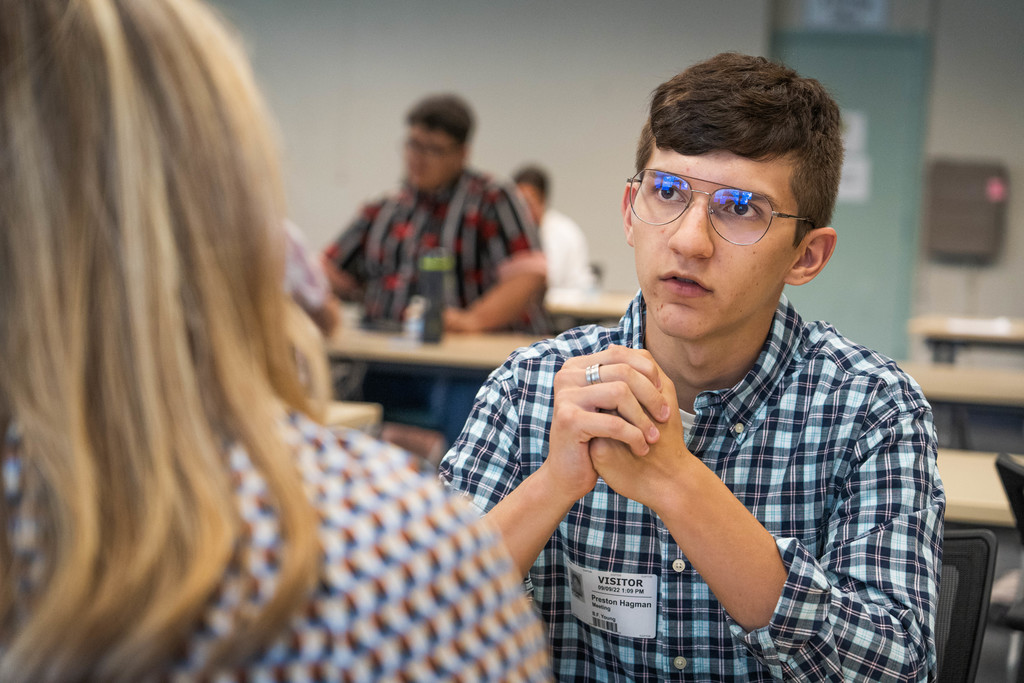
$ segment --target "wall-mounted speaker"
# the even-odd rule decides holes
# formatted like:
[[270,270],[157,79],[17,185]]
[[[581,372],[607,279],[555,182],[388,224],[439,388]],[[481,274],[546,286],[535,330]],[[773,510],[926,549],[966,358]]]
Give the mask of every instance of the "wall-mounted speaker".
[[996,163],[935,159],[929,163],[926,185],[923,232],[923,240],[927,254],[935,260],[981,264],[991,263],[997,259],[1002,246],[1005,229],[1005,218],[1009,187],[1008,172],[1004,165]]

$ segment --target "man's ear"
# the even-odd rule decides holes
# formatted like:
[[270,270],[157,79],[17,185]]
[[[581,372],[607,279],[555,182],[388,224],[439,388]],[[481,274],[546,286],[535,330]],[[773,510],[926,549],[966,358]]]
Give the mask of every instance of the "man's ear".
[[627,243],[634,248],[633,233],[633,215],[630,206],[630,198],[633,188],[632,184],[627,183],[625,189],[622,200],[621,209],[623,216],[623,223]]
[[810,230],[803,239],[797,249],[797,256],[785,280],[785,284],[796,285],[801,285],[810,281],[821,272],[831,257],[837,242],[837,233],[832,227],[823,227]]

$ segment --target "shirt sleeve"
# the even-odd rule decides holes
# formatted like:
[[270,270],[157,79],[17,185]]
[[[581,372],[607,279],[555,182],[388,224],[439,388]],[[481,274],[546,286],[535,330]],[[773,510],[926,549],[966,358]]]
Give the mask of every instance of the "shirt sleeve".
[[534,251],[538,255],[543,256],[538,226],[532,220],[521,203],[510,190],[499,184],[489,188],[481,205],[481,219],[484,232],[488,237],[482,245],[488,252],[489,259],[495,264],[500,264],[515,255],[524,255]]
[[292,221],[285,220],[285,234],[287,241],[285,280],[285,289],[306,311],[315,311],[323,306],[328,296],[329,286],[320,263],[309,249],[304,236]]
[[544,216],[541,231],[541,237],[548,264],[548,287],[554,289],[585,291],[591,289],[596,282],[591,267],[587,239],[578,224],[569,217],[553,209],[548,209]]
[[748,633],[730,619],[731,632],[779,679],[843,681],[854,680],[926,681],[935,667],[934,627],[936,615],[945,496],[936,468],[936,449],[930,411],[926,404],[913,410],[899,409],[891,399],[876,401],[865,423],[875,425],[862,431],[847,473],[837,478],[840,491],[819,549],[809,548],[794,537],[776,539],[780,554],[788,570],[787,582],[769,625]]
[[363,205],[358,214],[336,240],[327,246],[324,251],[324,256],[337,268],[350,274],[362,283],[366,280],[365,258],[370,230],[381,209],[380,203]]
[[518,486],[523,479],[518,432],[520,421],[513,383],[507,380],[502,368],[486,381],[479,391],[469,418],[455,444],[443,458],[439,467],[439,477],[447,488],[463,493],[478,511],[486,513]]

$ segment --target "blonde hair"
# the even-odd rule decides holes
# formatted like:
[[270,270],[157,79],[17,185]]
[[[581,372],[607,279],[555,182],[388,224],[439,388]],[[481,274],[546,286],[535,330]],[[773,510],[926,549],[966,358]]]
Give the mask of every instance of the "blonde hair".
[[222,662],[235,662],[272,638],[306,599],[319,569],[315,514],[276,426],[286,408],[307,408],[283,327],[283,200],[272,141],[246,57],[211,10],[195,0],[0,0],[0,346],[0,428],[14,424],[20,438],[20,512],[35,524],[36,558],[15,552],[10,505],[0,504],[0,681],[134,680],[157,672],[182,644],[247,538],[239,517],[226,458],[227,444],[240,443],[269,484],[286,544],[275,595],[261,608],[241,615],[219,654]]

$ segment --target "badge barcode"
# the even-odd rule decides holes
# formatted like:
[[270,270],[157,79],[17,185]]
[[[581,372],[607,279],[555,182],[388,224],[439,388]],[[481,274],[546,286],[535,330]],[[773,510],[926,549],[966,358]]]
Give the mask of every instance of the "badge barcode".
[[618,633],[617,625],[615,622],[601,619],[596,617],[592,617],[592,624],[597,627],[606,630],[610,631],[614,633]]

